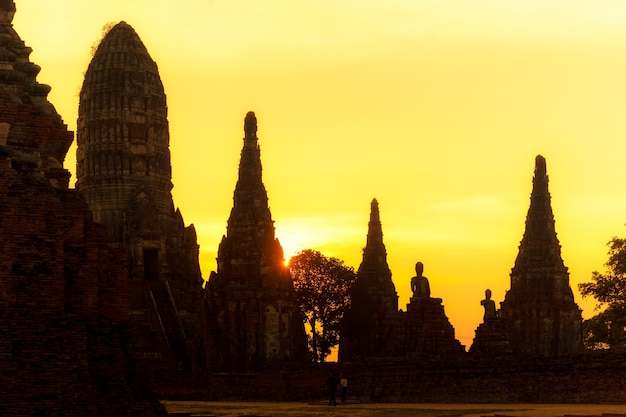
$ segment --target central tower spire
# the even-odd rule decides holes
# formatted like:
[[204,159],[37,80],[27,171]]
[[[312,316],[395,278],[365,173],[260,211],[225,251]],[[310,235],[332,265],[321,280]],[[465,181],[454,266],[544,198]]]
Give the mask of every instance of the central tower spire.
[[282,246],[275,237],[275,229],[268,203],[268,196],[262,180],[262,167],[257,135],[257,121],[254,112],[247,112],[244,121],[244,142],[239,167],[238,178],[233,197],[233,205],[227,225],[227,232],[220,245],[218,259],[232,259],[238,265],[249,265],[247,268],[233,267],[227,263],[218,262],[218,273],[222,272],[221,267],[231,269],[226,275],[234,280],[251,283],[259,277],[249,272],[248,267],[257,270],[261,267],[261,262],[278,265],[284,263]]
[[262,181],[262,167],[257,135],[257,120],[254,112],[249,111],[246,115],[244,121],[244,144],[242,149],[237,182],[234,193],[234,203],[228,223],[227,236],[234,236],[249,233],[251,225],[260,226],[264,237],[269,240],[274,240],[274,229],[268,205],[268,199],[266,190]]
[[227,232],[219,245],[217,261],[217,271],[212,272],[206,287],[201,343],[204,347],[204,357],[199,359],[211,370],[219,370],[259,368],[271,363],[303,360],[306,352],[306,337],[303,323],[296,301],[293,283],[289,270],[284,264],[283,250],[275,234],[274,225],[268,205],[267,193],[262,181],[262,169],[257,134],[257,122],[254,112],[247,112],[244,121],[244,141],[239,168],[239,175],[233,196],[234,203],[227,225]]

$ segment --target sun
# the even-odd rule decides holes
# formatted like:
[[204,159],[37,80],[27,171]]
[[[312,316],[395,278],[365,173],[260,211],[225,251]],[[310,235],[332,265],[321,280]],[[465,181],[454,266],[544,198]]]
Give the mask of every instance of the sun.
[[283,249],[284,257],[285,258],[284,262],[285,266],[288,266],[290,259],[299,252],[310,247],[313,240],[309,234],[297,229],[290,229],[288,230],[284,230],[279,233],[277,231],[277,237]]

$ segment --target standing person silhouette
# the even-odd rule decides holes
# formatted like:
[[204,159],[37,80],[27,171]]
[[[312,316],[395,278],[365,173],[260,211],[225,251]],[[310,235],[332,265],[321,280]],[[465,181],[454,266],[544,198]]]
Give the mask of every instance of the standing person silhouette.
[[346,402],[347,394],[347,390],[348,382],[347,377],[343,374],[341,374],[340,382],[341,394],[341,402],[344,403]]

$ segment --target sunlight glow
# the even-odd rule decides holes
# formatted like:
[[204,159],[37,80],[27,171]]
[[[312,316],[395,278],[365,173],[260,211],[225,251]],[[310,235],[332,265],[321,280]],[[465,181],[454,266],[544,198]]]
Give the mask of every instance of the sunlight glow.
[[285,265],[288,265],[290,258],[295,255],[302,250],[308,247],[311,240],[309,236],[305,233],[297,230],[290,230],[286,232],[282,231],[278,237],[280,242],[283,249],[285,260]]

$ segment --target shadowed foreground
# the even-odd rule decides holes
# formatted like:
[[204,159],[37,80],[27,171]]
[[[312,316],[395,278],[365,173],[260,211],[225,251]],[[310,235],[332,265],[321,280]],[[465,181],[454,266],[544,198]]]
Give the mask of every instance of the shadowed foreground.
[[489,416],[508,417],[518,416],[551,417],[575,416],[584,417],[626,417],[626,404],[349,404],[332,407],[325,405],[315,405],[303,403],[216,402],[162,401],[170,415],[214,417],[316,417],[320,416],[383,417],[389,416],[400,417],[440,417]]

